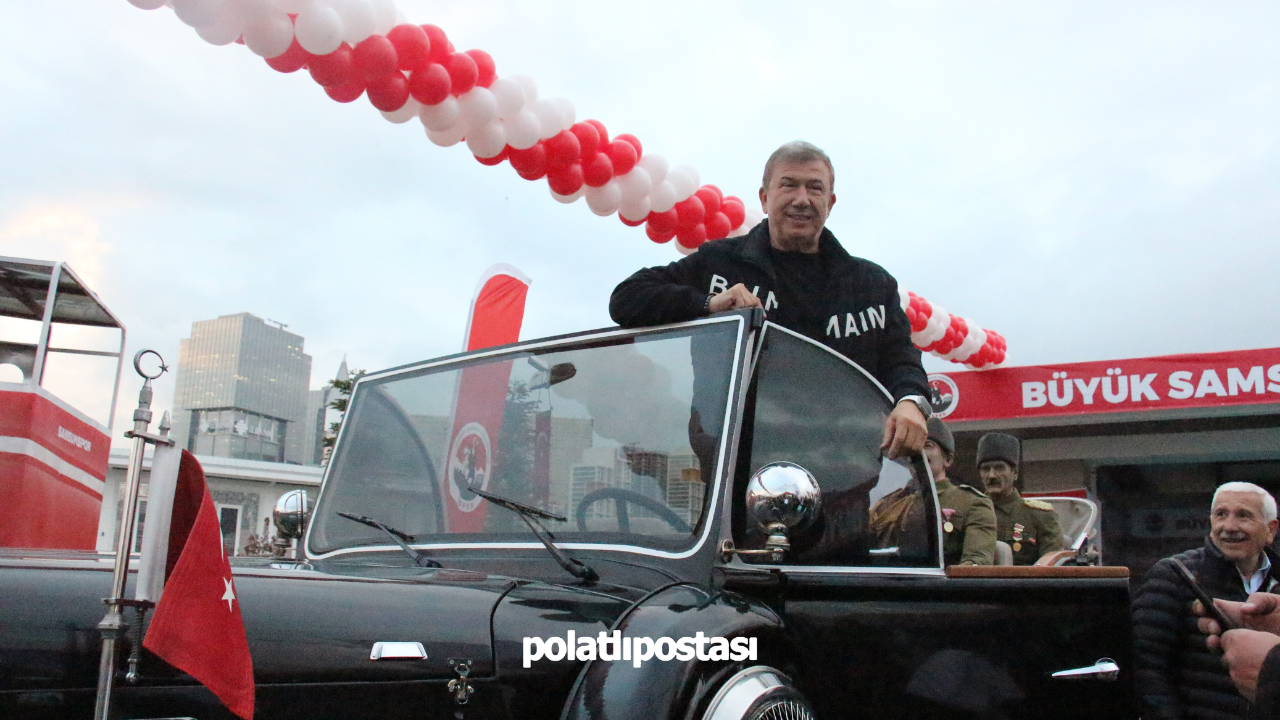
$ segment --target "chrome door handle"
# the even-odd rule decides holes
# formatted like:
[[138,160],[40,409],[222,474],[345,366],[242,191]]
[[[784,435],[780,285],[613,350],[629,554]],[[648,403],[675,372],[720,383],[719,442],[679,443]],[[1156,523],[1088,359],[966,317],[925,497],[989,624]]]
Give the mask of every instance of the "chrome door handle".
[[387,642],[375,642],[372,647],[369,660],[424,660],[428,657],[424,647],[420,642]]
[[1101,658],[1092,666],[1059,671],[1052,674],[1052,678],[1068,680],[1091,679],[1113,681],[1118,678],[1120,668],[1116,662],[1109,658]]

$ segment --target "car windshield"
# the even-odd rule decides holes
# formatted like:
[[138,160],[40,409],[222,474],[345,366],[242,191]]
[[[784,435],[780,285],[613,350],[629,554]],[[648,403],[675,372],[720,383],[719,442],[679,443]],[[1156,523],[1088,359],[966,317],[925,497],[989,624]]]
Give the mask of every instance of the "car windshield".
[[674,551],[688,547],[701,532],[719,465],[741,321],[734,317],[675,329],[599,336],[388,373],[363,380],[355,390],[309,536],[310,553],[389,543],[384,532],[337,516],[339,512],[369,517],[413,536],[413,545],[536,541],[520,517],[469,491],[473,487],[565,517],[565,521],[543,520],[559,544],[586,543],[627,544]]

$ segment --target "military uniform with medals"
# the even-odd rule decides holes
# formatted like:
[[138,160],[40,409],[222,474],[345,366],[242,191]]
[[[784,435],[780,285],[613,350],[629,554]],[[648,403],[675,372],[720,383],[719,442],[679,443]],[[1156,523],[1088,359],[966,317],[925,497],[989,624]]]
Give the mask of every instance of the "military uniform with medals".
[[1014,489],[1006,497],[995,500],[994,505],[998,526],[997,538],[1011,546],[1015,565],[1033,565],[1040,557],[1049,552],[1064,549],[1062,530],[1052,505],[1043,501],[1024,498]]
[[997,528],[997,523],[992,501],[985,493],[968,485],[951,483],[947,478],[934,481],[943,518],[944,556],[946,564],[979,565],[993,565]]

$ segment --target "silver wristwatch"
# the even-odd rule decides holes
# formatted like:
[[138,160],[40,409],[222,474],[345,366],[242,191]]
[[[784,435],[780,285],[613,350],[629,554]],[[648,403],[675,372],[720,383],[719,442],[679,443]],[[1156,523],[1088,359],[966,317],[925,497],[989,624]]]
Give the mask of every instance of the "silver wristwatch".
[[928,400],[924,397],[920,395],[907,395],[899,399],[895,405],[908,401],[912,403],[919,409],[926,421],[931,417],[933,413],[932,408]]

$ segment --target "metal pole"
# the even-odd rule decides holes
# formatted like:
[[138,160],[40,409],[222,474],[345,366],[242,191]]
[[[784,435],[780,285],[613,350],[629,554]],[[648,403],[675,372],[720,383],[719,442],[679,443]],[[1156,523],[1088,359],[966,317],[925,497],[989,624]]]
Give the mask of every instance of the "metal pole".
[[152,417],[150,407],[153,393],[151,381],[167,370],[161,358],[161,370],[151,377],[142,371],[139,360],[146,354],[159,354],[149,350],[142,350],[134,357],[134,367],[145,380],[139,395],[139,404],[133,415],[134,429],[125,435],[132,438],[133,442],[126,478],[125,493],[116,544],[116,554],[111,595],[105,600],[109,609],[98,627],[102,635],[102,642],[94,720],[108,720],[115,672],[115,654],[118,637],[129,630],[121,613],[128,576],[128,569],[134,536],[141,472],[147,443],[168,439],[150,435],[147,431]]
[[32,375],[35,385],[41,386],[47,357],[55,306],[61,277],[62,263],[58,262],[54,266],[50,275],[50,281],[47,291],[41,329],[37,345],[35,361]]

